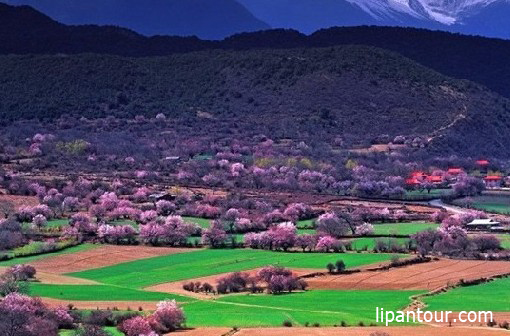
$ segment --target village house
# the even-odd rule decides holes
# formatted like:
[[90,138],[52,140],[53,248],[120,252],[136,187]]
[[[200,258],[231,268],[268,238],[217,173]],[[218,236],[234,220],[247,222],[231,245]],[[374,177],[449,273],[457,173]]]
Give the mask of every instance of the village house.
[[489,231],[497,227],[500,223],[491,219],[474,219],[474,220],[467,224],[466,226],[469,231]]

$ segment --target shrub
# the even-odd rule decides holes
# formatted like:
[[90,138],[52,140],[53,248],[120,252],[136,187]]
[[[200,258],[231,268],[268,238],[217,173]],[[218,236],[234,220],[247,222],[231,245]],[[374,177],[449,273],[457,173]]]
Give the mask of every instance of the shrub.
[[290,320],[287,320],[283,321],[282,325],[285,327],[292,327],[293,325],[291,321]]

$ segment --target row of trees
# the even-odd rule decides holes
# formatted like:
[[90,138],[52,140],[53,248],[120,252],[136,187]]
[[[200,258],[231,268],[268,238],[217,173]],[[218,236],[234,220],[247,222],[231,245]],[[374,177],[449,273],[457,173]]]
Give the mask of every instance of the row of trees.
[[271,294],[279,294],[283,292],[291,292],[297,290],[305,290],[308,286],[305,280],[301,279],[293,274],[290,270],[280,267],[268,266],[261,269],[253,276],[245,272],[235,272],[222,277],[217,280],[216,289],[208,283],[191,282],[183,284],[183,289],[194,292],[199,292],[223,294],[244,292],[259,293],[265,290]]

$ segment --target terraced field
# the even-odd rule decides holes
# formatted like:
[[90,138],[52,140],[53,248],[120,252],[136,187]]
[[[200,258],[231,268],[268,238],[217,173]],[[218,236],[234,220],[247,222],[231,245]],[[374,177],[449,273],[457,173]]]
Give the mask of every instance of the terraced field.
[[317,253],[287,253],[259,250],[237,249],[235,250],[202,250],[186,253],[180,253],[172,255],[168,255],[142,260],[138,260],[86,271],[69,273],[68,275],[114,285],[121,285],[136,288],[144,287],[160,283],[185,280],[211,275],[258,268],[268,265],[277,265],[292,268],[299,268],[324,270],[327,264],[342,259],[349,268],[388,261],[391,259],[392,254],[349,254]]

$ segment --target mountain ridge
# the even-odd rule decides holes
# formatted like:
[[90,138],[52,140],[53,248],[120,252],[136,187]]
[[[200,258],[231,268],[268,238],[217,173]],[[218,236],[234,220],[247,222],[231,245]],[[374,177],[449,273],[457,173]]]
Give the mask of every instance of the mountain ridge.
[[[59,23],[30,7],[16,7],[0,4],[0,54],[66,54],[89,53],[110,54],[135,57],[162,56],[171,54],[214,49],[237,50],[264,48],[274,49],[308,47],[325,47],[352,44],[372,46],[397,52],[426,66],[454,78],[467,79],[481,84],[505,96],[510,98],[510,41],[461,35],[444,32],[410,28],[386,27],[350,27],[323,29],[308,36],[293,30],[272,30],[250,33],[236,34],[222,41],[211,41],[201,40],[195,37],[180,37],[158,36],[149,38],[123,28],[92,26],[67,26]],[[486,61],[498,59],[498,62]]]

